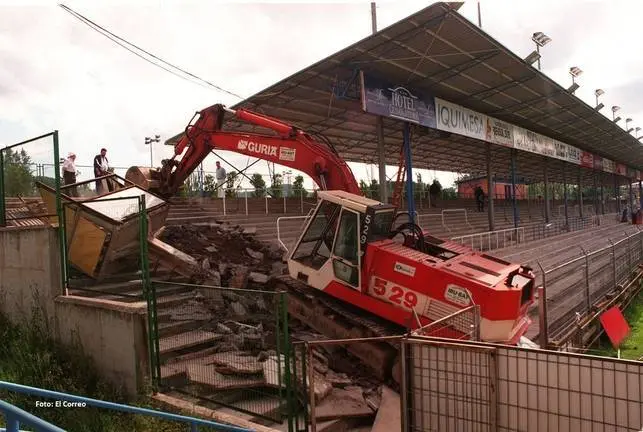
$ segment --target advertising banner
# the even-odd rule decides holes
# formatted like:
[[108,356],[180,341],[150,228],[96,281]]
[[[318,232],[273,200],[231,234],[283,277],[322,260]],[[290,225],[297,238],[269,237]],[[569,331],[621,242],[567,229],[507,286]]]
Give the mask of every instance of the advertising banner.
[[486,116],[458,105],[448,102],[435,97],[436,114],[437,118],[437,129],[451,132],[485,141],[487,137],[486,130],[487,120]]
[[626,171],[626,166],[623,164],[617,163],[616,166],[616,173],[623,176],[626,176],[627,172]]
[[602,161],[602,167],[603,171],[610,173],[614,173],[615,171],[615,165],[614,161],[607,159],[603,158]]
[[423,96],[415,92],[398,85],[393,85],[369,76],[361,72],[362,94],[362,109],[366,112],[387,117],[395,118],[433,128],[436,128],[436,116],[435,105],[433,97],[427,96]]
[[566,161],[568,160],[568,148],[567,144],[566,144],[554,139],[552,139],[553,144],[554,148],[554,153],[555,151],[554,157],[561,160]]
[[591,168],[593,168],[594,165],[593,160],[593,154],[588,152],[582,151],[581,154],[581,158],[580,165],[584,167]]
[[636,177],[636,170],[632,169],[634,168],[627,167],[627,177],[630,179],[635,179]]
[[552,139],[548,137],[535,133],[526,129],[514,126],[514,147],[521,150],[550,157],[555,157],[556,151],[554,143]]
[[603,169],[603,161],[602,157],[594,155],[593,158],[593,168],[596,170],[602,171]]
[[491,117],[487,117],[486,136],[486,141],[508,147],[513,147],[514,143],[513,132],[513,125],[496,119]]
[[582,152],[577,148],[573,146],[569,145],[567,145],[567,161],[574,164],[579,165],[581,164],[581,158]]

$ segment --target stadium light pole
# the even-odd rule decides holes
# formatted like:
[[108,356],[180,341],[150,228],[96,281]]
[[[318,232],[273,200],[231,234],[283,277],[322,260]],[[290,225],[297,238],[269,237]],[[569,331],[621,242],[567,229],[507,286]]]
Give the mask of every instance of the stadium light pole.
[[540,53],[539,49],[547,44],[553,40],[542,32],[535,32],[532,36],[532,40],[536,45],[536,52],[538,56],[537,60],[537,64],[538,70],[541,70]]
[[145,137],[145,144],[150,146],[150,168],[154,168],[153,161],[153,143],[156,142],[160,142],[160,135],[155,135],[154,139],[150,137]]
[[600,89],[596,89],[595,91],[596,103],[595,109],[596,111],[600,111],[604,106],[604,104],[603,103],[599,103],[599,97],[605,93],[604,90]]
[[621,117],[616,117],[616,111],[617,113],[620,109],[620,107],[618,106],[612,106],[611,111],[612,109],[613,117],[613,122],[617,123],[617,122],[621,120]]
[[628,118],[625,120],[626,124],[626,128],[625,128],[628,134],[632,132],[634,130],[633,128],[629,128],[629,123],[633,122],[632,121],[632,118]]
[[568,89],[569,92],[573,94],[579,87],[578,83],[574,82],[576,81],[574,80],[584,72],[579,68],[575,66],[570,68],[569,73],[571,75],[572,79],[572,84]]

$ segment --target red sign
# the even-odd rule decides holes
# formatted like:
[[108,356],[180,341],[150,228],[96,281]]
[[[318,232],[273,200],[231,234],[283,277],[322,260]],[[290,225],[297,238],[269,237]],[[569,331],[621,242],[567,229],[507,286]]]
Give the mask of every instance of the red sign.
[[623,164],[617,163],[616,166],[616,173],[623,176],[626,176],[627,170],[625,165]]
[[599,319],[614,348],[617,349],[630,332],[630,328],[619,308],[614,306],[602,314]]
[[584,167],[591,168],[593,168],[594,164],[593,160],[593,156],[591,153],[587,152],[582,152],[581,155],[580,165]]

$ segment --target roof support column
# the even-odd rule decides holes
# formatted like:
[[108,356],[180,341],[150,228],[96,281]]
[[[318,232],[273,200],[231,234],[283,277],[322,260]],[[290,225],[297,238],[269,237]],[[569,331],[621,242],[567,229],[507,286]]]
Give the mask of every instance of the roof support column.
[[578,172],[578,198],[579,212],[579,216],[582,220],[583,216],[583,197],[582,176],[582,169],[579,165]]
[[605,214],[605,210],[604,181],[604,176],[602,172],[598,175],[600,175],[600,202],[601,214],[603,215]]
[[405,122],[403,132],[403,140],[405,152],[406,164],[406,180],[407,202],[410,222],[414,224],[416,215],[415,209],[413,185],[412,160],[410,136],[410,126],[408,122]]
[[565,163],[563,162],[562,174],[563,184],[563,192],[564,208],[565,226],[569,227],[568,203],[568,189],[566,175]]
[[514,227],[518,229],[519,222],[517,205],[516,194],[516,157],[517,149],[511,149],[511,195],[512,201],[513,215]]
[[545,216],[545,223],[550,223],[550,211],[549,192],[548,169],[548,160],[546,157],[544,160],[544,202],[545,208],[544,206]]
[[620,189],[619,178],[617,174],[614,174],[614,192],[616,203],[616,211],[619,215],[620,218],[621,210],[620,193]]
[[494,213],[494,205],[495,185],[493,181],[493,177],[491,161],[491,145],[488,143],[486,143],[486,157],[487,179],[488,210],[488,217],[489,231],[495,231],[494,222],[495,218]]
[[640,179],[638,183],[639,189],[639,205],[642,210],[643,208],[643,185],[641,180]]
[[634,199],[633,194],[632,183],[631,179],[628,178],[629,196],[629,204],[630,212],[632,212],[634,208]]
[[388,202],[388,185],[386,175],[386,154],[384,141],[383,124],[382,116],[377,116],[376,121],[377,140],[378,158],[379,180],[379,190],[380,200],[383,204]]
[[595,215],[599,215],[598,194],[597,174],[596,170],[593,170],[593,189],[594,189],[593,193],[594,209]]

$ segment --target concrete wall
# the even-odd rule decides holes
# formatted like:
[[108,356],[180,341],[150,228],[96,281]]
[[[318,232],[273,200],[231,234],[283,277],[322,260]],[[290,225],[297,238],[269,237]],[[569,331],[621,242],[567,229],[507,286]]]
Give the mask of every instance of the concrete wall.
[[60,268],[59,244],[56,230],[48,227],[31,227],[27,228],[0,228],[0,311],[16,324],[31,321],[34,309],[45,314],[52,336],[67,344],[80,344],[83,351],[93,359],[98,369],[106,379],[132,394],[143,388],[148,371],[146,328],[146,307],[144,302],[136,304],[124,304],[111,301],[63,295]]
[[57,335],[60,341],[69,345],[80,343],[84,352],[93,358],[98,370],[107,379],[130,394],[134,394],[145,386],[149,368],[147,349],[146,322],[146,304],[126,304],[105,300],[73,296],[59,296],[55,301]]
[[60,268],[60,257],[56,230],[48,227],[33,227],[31,228],[6,228],[0,229],[0,311],[15,323],[30,318],[34,307],[46,313],[49,321],[54,315],[54,298],[62,293],[62,288]]

